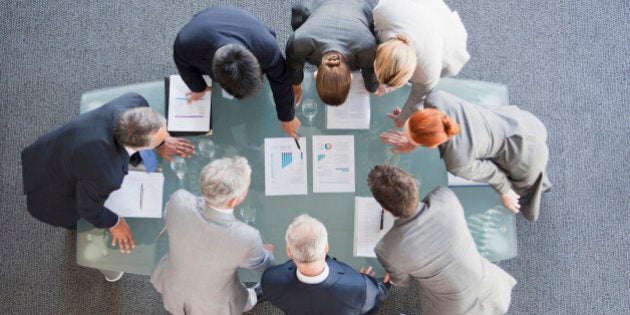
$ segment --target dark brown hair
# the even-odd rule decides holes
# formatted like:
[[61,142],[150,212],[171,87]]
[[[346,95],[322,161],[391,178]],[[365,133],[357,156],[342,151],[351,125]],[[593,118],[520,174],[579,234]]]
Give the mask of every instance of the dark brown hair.
[[326,104],[336,106],[343,104],[348,96],[352,79],[349,68],[345,62],[345,58],[340,52],[332,51],[324,54],[316,76],[316,86],[320,99]]
[[396,217],[405,218],[411,217],[416,211],[419,203],[419,195],[418,186],[414,178],[402,169],[389,165],[383,164],[375,166],[370,172],[367,179],[368,185],[373,196],[380,205],[391,213]]

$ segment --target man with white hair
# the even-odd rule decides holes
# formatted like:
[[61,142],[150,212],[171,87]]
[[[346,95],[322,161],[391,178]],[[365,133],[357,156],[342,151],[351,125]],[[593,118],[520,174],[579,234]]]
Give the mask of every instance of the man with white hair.
[[200,188],[203,198],[198,197],[183,189],[174,193],[167,204],[166,225],[169,236],[169,251],[161,261],[151,275],[151,281],[158,292],[162,294],[165,309],[174,314],[240,314],[251,309],[258,302],[254,289],[248,289],[240,282],[236,268],[247,268],[261,272],[274,264],[273,248],[271,244],[263,244],[258,230],[236,219],[232,210],[246,198],[251,179],[251,168],[244,157],[232,157],[214,160],[203,168],[200,175]]
[[371,267],[357,271],[345,264],[327,256],[328,250],[327,232],[325,227],[319,220],[304,214],[295,219],[293,223],[289,225],[285,237],[287,245],[286,250],[288,256],[292,259],[285,263],[266,270],[263,274],[261,282],[264,295],[270,302],[288,314],[363,314],[377,310],[380,302],[387,296],[390,284],[378,283],[373,277],[375,273],[371,273]]

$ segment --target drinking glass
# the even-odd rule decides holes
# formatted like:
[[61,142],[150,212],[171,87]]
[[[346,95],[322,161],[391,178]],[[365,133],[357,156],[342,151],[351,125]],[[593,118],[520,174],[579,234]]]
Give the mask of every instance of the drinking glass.
[[216,153],[216,146],[213,140],[212,140],[208,138],[207,139],[203,139],[199,142],[198,146],[199,152],[200,155],[206,158],[212,159]]
[[172,169],[175,173],[179,180],[180,186],[180,188],[184,186],[183,182],[186,172],[187,174],[188,168],[186,162],[184,158],[180,156],[174,156],[171,162],[170,161],[170,165]]
[[302,103],[301,108],[302,106],[302,112],[304,116],[308,119],[309,123],[311,123],[313,118],[317,115],[318,108],[317,107],[317,103],[312,99],[305,99]]
[[252,206],[246,206],[241,208],[240,207],[239,213],[243,221],[244,222],[251,225],[251,224],[255,222],[256,218],[256,208]]

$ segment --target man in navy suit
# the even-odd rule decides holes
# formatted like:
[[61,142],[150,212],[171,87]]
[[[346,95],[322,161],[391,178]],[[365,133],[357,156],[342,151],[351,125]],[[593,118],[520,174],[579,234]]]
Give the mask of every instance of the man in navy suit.
[[293,91],[286,62],[276,41],[275,32],[263,24],[255,17],[242,9],[226,6],[213,6],[195,15],[192,20],[181,29],[174,43],[174,61],[182,78],[190,89],[189,101],[198,100],[210,89],[201,75],[209,75],[214,81],[218,82],[225,91],[239,99],[254,95],[262,86],[262,73],[266,74],[272,91],[276,107],[277,117],[280,121],[283,131],[290,136],[298,139],[297,131],[301,123],[295,116]]
[[52,225],[74,229],[79,218],[83,218],[95,226],[101,228],[109,228],[112,234],[112,243],[120,246],[121,251],[128,253],[135,244],[131,231],[125,220],[103,205],[110,193],[120,188],[124,177],[128,172],[129,157],[140,150],[158,148],[158,152],[164,157],[170,159],[169,155],[178,154],[187,157],[194,152],[193,147],[188,140],[170,137],[167,131],[164,117],[149,108],[145,99],[138,94],[130,93],[119,97],[98,108],[79,116],[72,121],[42,136],[22,151],[22,163],[24,192],[27,196],[27,209],[32,216],[41,221]]
[[366,270],[362,268],[359,273],[351,267],[345,264],[327,256],[328,251],[327,232],[325,226],[319,221],[305,214],[296,218],[288,228],[285,236],[287,244],[287,254],[292,259],[285,263],[268,269],[263,273],[261,284],[264,296],[273,304],[288,314],[362,314],[377,311],[380,301],[387,296],[390,286],[387,275],[384,283],[378,283],[370,273],[371,267]]

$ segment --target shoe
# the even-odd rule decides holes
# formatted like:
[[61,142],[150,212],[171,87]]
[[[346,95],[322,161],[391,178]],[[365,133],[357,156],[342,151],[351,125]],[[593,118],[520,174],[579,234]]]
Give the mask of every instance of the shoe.
[[256,294],[258,302],[261,302],[266,300],[266,298],[264,296],[261,284],[259,282],[254,285],[254,286],[250,288],[254,290]]
[[124,274],[124,272],[120,272],[118,273],[113,275],[108,277],[109,276],[105,276],[105,279],[109,282],[115,282],[121,279]]

